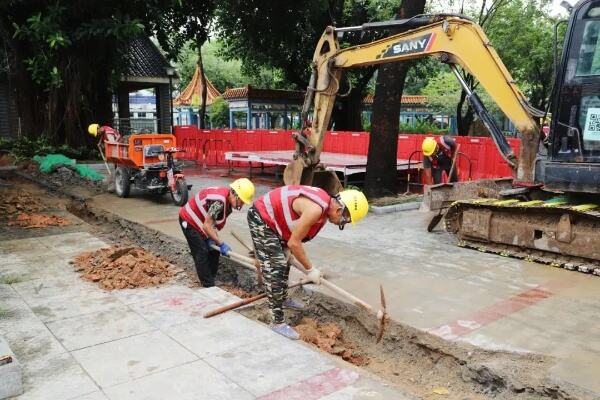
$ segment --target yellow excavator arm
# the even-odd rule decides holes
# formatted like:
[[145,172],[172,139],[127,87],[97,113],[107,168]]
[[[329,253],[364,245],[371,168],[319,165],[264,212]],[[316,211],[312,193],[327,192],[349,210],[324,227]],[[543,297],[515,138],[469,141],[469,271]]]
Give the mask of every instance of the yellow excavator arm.
[[[441,62],[448,63],[464,89],[471,104],[490,132],[500,152],[515,171],[517,181],[532,183],[535,159],[539,142],[539,128],[533,117],[537,115],[517,86],[480,26],[464,17],[444,15],[417,16],[413,19],[373,23],[357,27],[342,28],[328,27],[319,40],[313,59],[313,71],[302,110],[303,128],[293,136],[296,141],[295,160],[286,167],[284,178],[286,184],[312,183],[315,168],[319,163],[323,142],[344,69],[422,58],[428,56],[437,56]],[[471,92],[458,69],[457,64],[472,74],[522,135],[519,157],[515,157],[506,140],[475,93]],[[369,43],[340,49],[336,34],[347,31],[399,27],[415,28],[406,32],[397,34]],[[312,122],[308,117],[311,105],[313,109]]]

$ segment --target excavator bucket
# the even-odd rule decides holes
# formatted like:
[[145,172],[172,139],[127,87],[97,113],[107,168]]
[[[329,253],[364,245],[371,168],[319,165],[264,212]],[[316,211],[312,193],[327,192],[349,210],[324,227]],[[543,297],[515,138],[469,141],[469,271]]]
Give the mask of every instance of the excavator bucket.
[[302,159],[298,158],[298,159],[291,161],[286,167],[284,171],[284,184],[289,185],[300,184],[318,187],[324,190],[332,196],[337,195],[344,188],[334,171],[327,171],[322,166],[318,166],[315,168],[306,167]]

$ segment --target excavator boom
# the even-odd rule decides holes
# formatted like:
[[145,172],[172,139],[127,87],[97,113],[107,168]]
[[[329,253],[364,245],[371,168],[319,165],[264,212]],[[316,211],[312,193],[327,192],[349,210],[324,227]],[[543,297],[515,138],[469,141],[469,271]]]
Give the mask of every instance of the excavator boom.
[[[338,93],[343,70],[392,62],[412,60],[430,56],[438,57],[440,61],[449,64],[465,91],[471,104],[489,130],[501,154],[514,169],[517,181],[532,183],[535,159],[539,141],[539,128],[533,118],[532,109],[479,26],[465,17],[446,15],[432,15],[400,20],[372,23],[357,27],[341,28],[327,27],[317,44],[312,63],[313,70],[302,111],[303,127],[293,136],[297,142],[295,160],[285,169],[284,178],[286,184],[304,183],[312,184],[313,171],[318,164],[326,129],[328,128],[335,99]],[[513,153],[506,140],[475,93],[466,85],[457,66],[460,66],[474,76],[522,135],[523,141],[518,159]],[[401,28],[411,28],[411,30],[368,43],[341,49],[337,39],[338,33],[355,30]],[[309,118],[311,106],[313,110],[312,122]],[[331,187],[336,185],[323,185]]]

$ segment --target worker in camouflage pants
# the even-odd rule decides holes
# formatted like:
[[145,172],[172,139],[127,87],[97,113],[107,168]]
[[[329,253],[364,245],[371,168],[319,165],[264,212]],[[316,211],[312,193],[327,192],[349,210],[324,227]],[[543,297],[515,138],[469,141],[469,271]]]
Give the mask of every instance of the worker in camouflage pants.
[[281,240],[265,223],[260,216],[256,208],[252,207],[248,213],[248,222],[252,237],[255,250],[255,255],[261,265],[262,271],[264,277],[266,290],[268,295],[268,303],[273,315],[272,316],[274,324],[282,324],[284,320],[283,304],[287,297],[287,286],[290,268]]
[[301,185],[290,185],[275,189],[256,200],[248,212],[248,222],[257,258],[262,268],[267,296],[272,315],[272,330],[284,336],[295,340],[299,339],[298,333],[284,322],[283,308],[303,309],[304,305],[300,302],[287,298],[289,267],[288,261],[290,252],[306,271],[306,281],[320,284],[321,272],[310,262],[302,243],[313,239],[328,221],[337,225],[341,230],[347,222],[355,223],[368,213],[368,202],[361,192],[354,190],[346,190],[333,197],[320,188]]

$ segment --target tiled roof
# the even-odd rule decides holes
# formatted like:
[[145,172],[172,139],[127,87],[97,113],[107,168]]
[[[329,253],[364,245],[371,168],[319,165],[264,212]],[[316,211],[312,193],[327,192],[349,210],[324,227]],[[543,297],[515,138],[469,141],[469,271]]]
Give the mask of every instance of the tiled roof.
[[[125,74],[126,78],[167,78],[166,68],[171,66],[169,63],[150,39],[144,36],[140,36],[131,40],[129,46],[127,57],[126,56],[127,68]],[[179,78],[175,74],[174,79]]]
[[238,88],[227,88],[223,94],[223,98],[227,100],[240,99],[258,99],[281,100],[297,100],[301,103],[304,97],[304,92],[300,91],[286,90],[264,89],[255,88],[250,85]]
[[[174,105],[178,106],[185,105],[192,105],[194,102],[201,103],[202,81],[199,66],[197,65],[193,76],[189,84],[174,101]],[[221,95],[219,92],[208,79],[206,79],[207,93],[206,104],[210,106],[215,99]],[[196,96],[197,100],[194,99]]]
[[[403,95],[401,100],[401,104],[410,104],[427,105],[428,103],[427,98],[426,96],[418,95]],[[372,94],[368,94],[363,100],[363,104],[373,104],[374,95]]]

